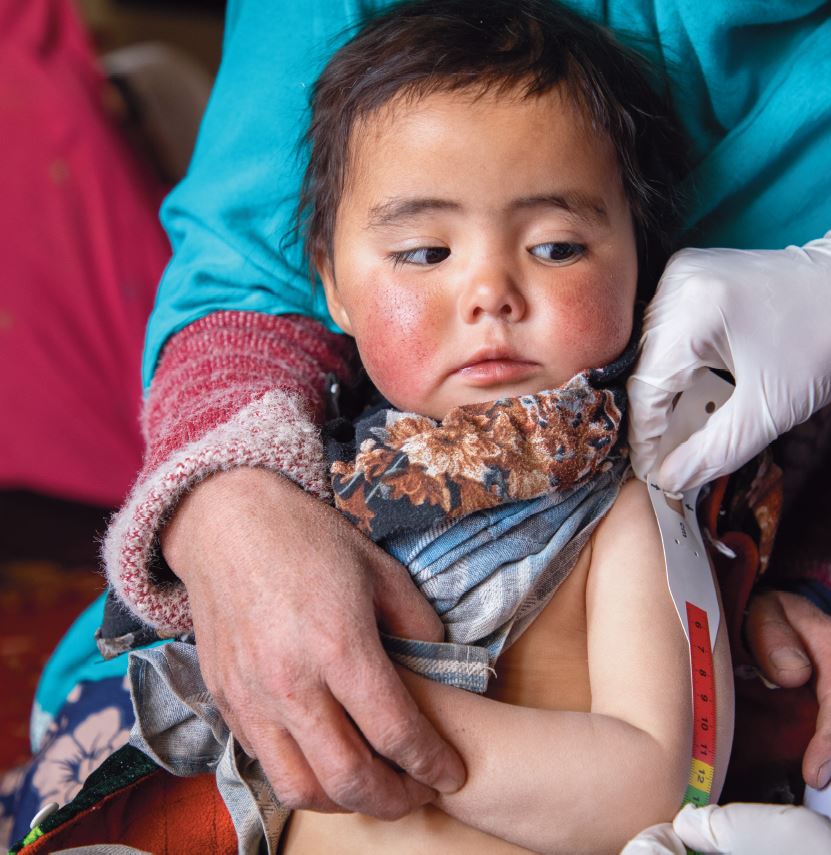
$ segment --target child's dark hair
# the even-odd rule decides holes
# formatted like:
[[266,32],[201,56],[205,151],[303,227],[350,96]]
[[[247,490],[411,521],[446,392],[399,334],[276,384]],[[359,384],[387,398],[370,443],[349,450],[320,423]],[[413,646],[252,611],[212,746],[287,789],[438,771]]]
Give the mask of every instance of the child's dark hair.
[[524,98],[542,95],[561,83],[594,128],[608,136],[616,149],[622,181],[635,223],[639,263],[638,296],[649,299],[675,240],[680,218],[679,186],[686,171],[686,141],[666,97],[654,90],[644,60],[618,43],[606,30],[550,0],[417,0],[397,5],[366,24],[357,35],[333,56],[315,85],[312,98],[312,120],[307,136],[310,154],[299,209],[309,260],[331,256],[336,215],[347,177],[350,135],[356,123],[399,96],[418,98],[432,93],[466,89],[510,94],[518,91]]

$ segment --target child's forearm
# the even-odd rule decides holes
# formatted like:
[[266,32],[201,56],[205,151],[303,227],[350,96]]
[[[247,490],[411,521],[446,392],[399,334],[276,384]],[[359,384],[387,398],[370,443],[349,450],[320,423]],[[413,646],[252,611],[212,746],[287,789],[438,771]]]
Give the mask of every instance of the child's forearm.
[[416,702],[444,736],[457,748],[467,765],[468,777],[465,786],[454,795],[437,799],[436,805],[455,818],[478,829],[534,851],[562,853],[617,853],[628,838],[655,822],[670,820],[680,805],[689,761],[684,755],[647,732],[617,718],[597,714],[533,709],[506,704],[433,682],[399,669]]

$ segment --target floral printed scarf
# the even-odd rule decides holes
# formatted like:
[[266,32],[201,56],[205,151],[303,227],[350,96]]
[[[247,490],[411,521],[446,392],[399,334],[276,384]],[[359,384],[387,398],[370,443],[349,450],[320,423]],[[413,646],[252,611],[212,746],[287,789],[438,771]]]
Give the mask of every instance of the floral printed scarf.
[[431,678],[481,692],[500,652],[522,633],[572,570],[592,531],[615,500],[628,468],[621,432],[626,404],[623,380],[634,360],[634,344],[606,368],[583,371],[561,387],[535,394],[454,408],[441,422],[386,406],[368,411],[345,433],[342,421],[328,445],[336,506],[365,533],[408,568],[414,580],[444,621],[447,645],[385,638],[386,649],[394,659]]

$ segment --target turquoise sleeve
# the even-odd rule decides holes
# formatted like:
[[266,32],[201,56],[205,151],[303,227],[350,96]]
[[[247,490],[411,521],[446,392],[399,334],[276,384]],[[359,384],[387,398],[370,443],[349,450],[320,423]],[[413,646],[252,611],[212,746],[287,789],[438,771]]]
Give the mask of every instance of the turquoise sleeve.
[[307,126],[309,91],[329,57],[348,37],[366,13],[386,4],[355,0],[229,0],[221,67],[205,114],[188,174],[166,199],[160,215],[172,245],[173,256],[164,273],[147,330],[143,366],[144,387],[149,385],[161,348],[169,336],[208,313],[221,310],[255,311],[273,314],[297,313],[318,318],[335,331],[320,287],[313,287],[300,242],[289,242],[304,166],[300,143]]
[[[695,0],[572,0],[567,4],[612,28],[625,40],[649,55],[669,77],[672,96],[693,142],[693,168],[688,184],[688,244],[770,249],[808,241],[831,229],[831,173],[828,156],[831,134],[831,3],[814,0],[739,0],[705,3]],[[309,90],[330,54],[344,42],[365,13],[391,4],[382,0],[307,0],[301,4],[275,0],[231,0],[228,10],[223,60],[187,177],[167,198],[161,214],[175,253],[163,277],[148,329],[143,371],[148,386],[161,348],[169,336],[209,312],[226,309],[310,315],[337,329],[327,313],[321,287],[314,287],[299,243],[288,242],[305,161],[299,142],[307,126]]]

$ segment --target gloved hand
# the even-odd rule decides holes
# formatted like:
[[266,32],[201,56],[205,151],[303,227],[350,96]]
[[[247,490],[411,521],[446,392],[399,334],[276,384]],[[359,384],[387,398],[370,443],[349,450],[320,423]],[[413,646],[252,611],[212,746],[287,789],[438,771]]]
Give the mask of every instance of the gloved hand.
[[688,804],[678,813],[673,822],[656,825],[645,830],[625,846],[619,855],[685,855],[686,846],[699,853],[728,853],[732,855],[781,855],[790,851],[802,855],[827,855],[831,850],[831,820],[807,808],[787,805],[733,803],[722,807],[714,805],[699,808]]
[[727,369],[736,379],[736,389],[727,403],[711,417],[706,426],[668,455],[659,468],[658,482],[665,490],[678,491],[702,484],[739,467],[784,432],[803,421],[831,399],[831,336],[827,333],[831,313],[831,231],[822,239],[776,251],[748,251],[725,249],[691,249],[679,251],[670,260],[645,317],[641,358],[628,384],[631,411],[629,434],[634,469],[642,479],[655,467],[659,441],[667,426],[673,396],[689,387],[699,373],[709,367]]

